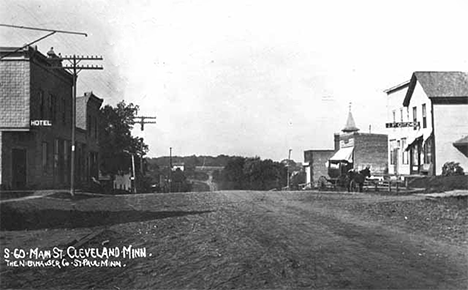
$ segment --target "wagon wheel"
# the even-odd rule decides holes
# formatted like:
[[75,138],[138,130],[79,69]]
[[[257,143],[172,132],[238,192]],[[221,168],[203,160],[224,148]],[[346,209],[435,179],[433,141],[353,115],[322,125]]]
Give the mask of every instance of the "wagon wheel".
[[359,184],[353,180],[351,180],[349,187],[350,185],[350,191],[353,192],[359,192]]
[[346,175],[343,174],[338,177],[336,182],[336,186],[342,188],[347,188],[347,175]]
[[319,190],[323,190],[327,188],[327,185],[328,181],[325,176],[321,176],[321,178],[320,176],[317,182],[317,186]]

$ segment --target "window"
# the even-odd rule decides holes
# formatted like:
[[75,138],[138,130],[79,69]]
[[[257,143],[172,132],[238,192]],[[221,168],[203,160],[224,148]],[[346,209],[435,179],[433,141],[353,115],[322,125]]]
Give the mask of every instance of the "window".
[[403,118],[404,120],[403,115],[403,108],[401,108],[400,111],[400,122],[403,122]]
[[53,124],[56,120],[56,111],[57,113],[56,106],[56,100],[55,96],[50,94],[50,108],[49,106],[50,114],[50,118]]
[[393,165],[395,164],[395,151],[397,144],[396,140],[395,139],[391,139],[390,141],[389,139],[389,150],[390,164]]
[[406,120],[409,121],[410,119],[409,107],[406,107]]
[[58,168],[59,158],[59,139],[55,139],[54,146],[54,152],[53,156],[54,160],[53,166],[54,164],[54,169],[56,169]]
[[[413,107],[413,122],[417,122],[417,107],[415,107],[417,106]],[[418,129],[417,128],[417,126],[414,126],[414,130]]]
[[402,138],[401,140],[402,148],[401,146],[402,152],[402,164],[408,164],[408,151],[405,150],[407,145],[407,138]]
[[426,128],[427,127],[426,112],[426,104],[422,104],[422,118],[423,128]]
[[98,138],[98,126],[97,117],[95,117],[94,120],[94,126],[95,134],[95,138]]
[[92,128],[92,120],[90,115],[87,115],[87,132],[88,136],[91,136]]
[[411,151],[412,155],[412,166],[419,166],[419,160],[420,150],[420,146],[419,144],[415,144]]
[[46,142],[42,142],[42,165],[43,169],[47,169],[48,165],[48,143]]
[[41,120],[44,119],[45,113],[45,100],[44,93],[41,89],[39,92],[39,103],[40,111],[39,116]]
[[396,121],[396,114],[395,109],[393,112],[392,110],[393,118],[393,123],[397,122]]
[[65,98],[63,99],[62,100],[62,123],[65,127],[66,125],[66,102]]
[[430,139],[427,139],[424,145],[423,151],[424,159],[424,164],[428,164],[432,163],[432,138],[428,138]]
[[70,170],[69,161],[69,152],[70,150],[69,145],[69,141],[65,140],[63,142],[63,163],[64,169],[63,167],[64,176],[64,180],[68,181],[69,174]]
[[70,151],[69,146],[68,142],[70,141],[64,140],[63,143],[63,149],[64,161],[66,165],[68,163],[69,149]]

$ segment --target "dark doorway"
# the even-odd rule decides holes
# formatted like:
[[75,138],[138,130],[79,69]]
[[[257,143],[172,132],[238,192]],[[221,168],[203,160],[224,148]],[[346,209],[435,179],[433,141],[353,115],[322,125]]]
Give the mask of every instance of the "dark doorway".
[[26,186],[27,160],[26,161],[27,156],[26,152],[28,152],[24,149],[13,149],[12,152],[12,184],[14,189],[24,189]]
[[414,144],[410,151],[411,158],[410,159],[410,174],[420,174],[421,164],[421,149],[422,141],[416,141],[418,142]]

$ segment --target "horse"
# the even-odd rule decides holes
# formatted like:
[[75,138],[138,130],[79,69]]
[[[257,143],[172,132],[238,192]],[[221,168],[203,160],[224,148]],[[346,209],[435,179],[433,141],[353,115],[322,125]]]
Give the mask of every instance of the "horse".
[[362,192],[364,182],[366,178],[366,177],[370,177],[371,175],[369,167],[366,167],[366,168],[357,172],[353,169],[352,169],[348,171],[347,182],[347,186],[348,192],[354,191],[358,186],[359,192]]

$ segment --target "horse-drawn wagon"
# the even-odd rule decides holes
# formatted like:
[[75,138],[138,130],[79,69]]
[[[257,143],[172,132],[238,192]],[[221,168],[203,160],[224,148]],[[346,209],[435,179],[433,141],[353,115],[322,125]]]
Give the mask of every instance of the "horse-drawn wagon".
[[367,166],[365,169],[358,171],[354,168],[353,157],[353,147],[339,149],[340,150],[327,161],[327,169],[328,176],[321,176],[318,180],[317,185],[319,189],[331,188],[337,190],[362,191],[363,185],[367,177],[370,177],[370,170]]

